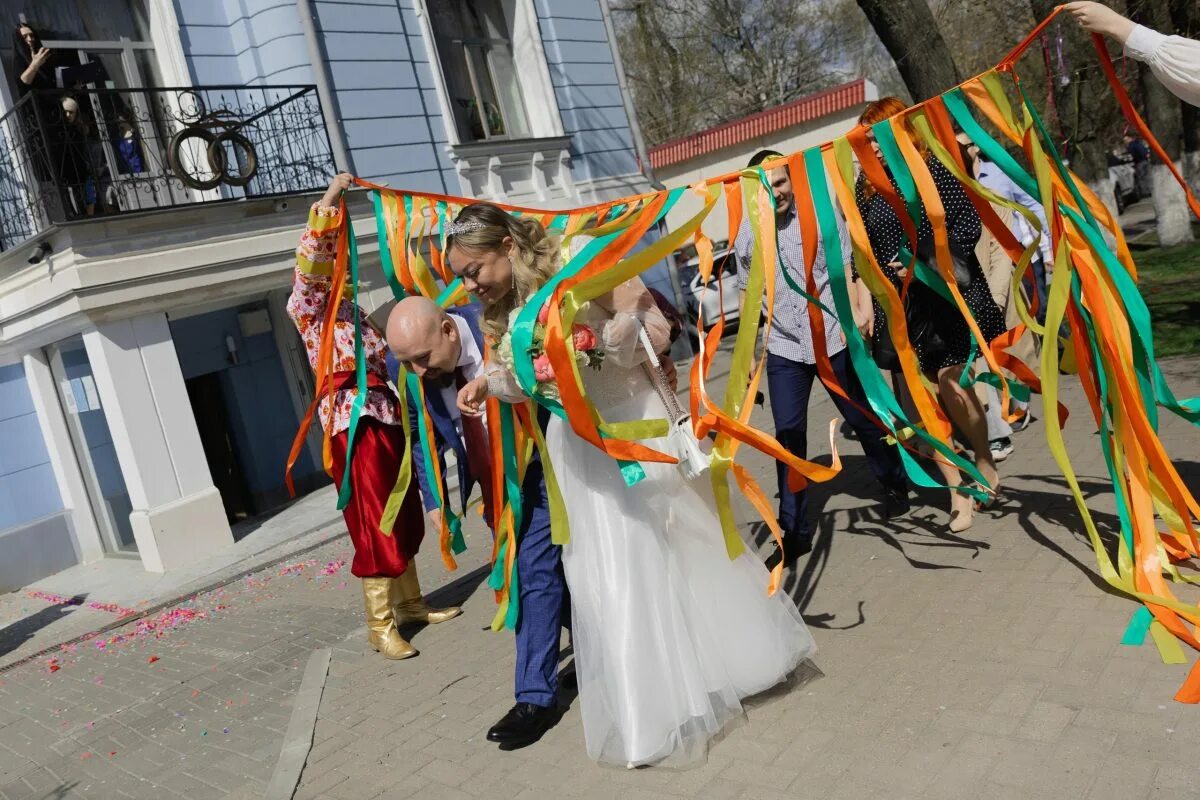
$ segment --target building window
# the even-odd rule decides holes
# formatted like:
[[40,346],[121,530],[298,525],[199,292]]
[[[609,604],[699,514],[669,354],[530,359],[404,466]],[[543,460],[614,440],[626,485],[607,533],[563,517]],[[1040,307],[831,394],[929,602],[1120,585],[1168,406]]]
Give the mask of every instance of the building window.
[[527,115],[514,62],[507,4],[501,0],[439,0],[428,4],[435,44],[460,142],[525,138],[530,135]]

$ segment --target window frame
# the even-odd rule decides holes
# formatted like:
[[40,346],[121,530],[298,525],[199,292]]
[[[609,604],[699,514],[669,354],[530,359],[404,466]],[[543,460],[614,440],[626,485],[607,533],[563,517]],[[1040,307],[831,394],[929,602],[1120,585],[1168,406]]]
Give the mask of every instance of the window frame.
[[[451,148],[461,145],[476,147],[523,140],[562,137],[564,133],[558,101],[551,79],[533,0],[500,0],[509,34],[509,40],[467,39],[463,43],[503,43],[516,71],[521,77],[517,87],[524,107],[527,136],[489,136],[476,140],[465,140],[460,136],[437,44],[438,38],[433,29],[432,18],[428,9],[429,0],[417,0],[415,5],[437,96],[446,138]],[[473,91],[479,96],[479,89],[470,58],[466,58]],[[494,86],[498,99],[502,91]],[[485,130],[490,126],[482,119]]]

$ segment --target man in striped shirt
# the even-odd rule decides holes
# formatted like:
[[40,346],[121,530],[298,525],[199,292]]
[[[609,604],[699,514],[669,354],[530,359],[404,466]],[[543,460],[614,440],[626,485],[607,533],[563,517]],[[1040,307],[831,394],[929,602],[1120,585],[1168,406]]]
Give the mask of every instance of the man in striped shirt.
[[[806,270],[793,190],[787,168],[777,167],[766,172],[774,196],[777,250],[773,323],[765,346],[767,350],[766,372],[776,437],[794,455],[805,459],[807,451],[807,411],[814,380],[818,379],[817,358],[827,359],[838,382],[854,403],[827,388],[827,392],[863,447],[869,467],[883,488],[885,516],[889,519],[909,511],[908,488],[898,453],[884,441],[885,432],[864,413],[868,403],[849,359],[842,331],[835,314],[823,311],[826,352],[816,352],[809,321],[809,301],[789,287],[782,272],[786,270],[797,286],[806,287]],[[784,532],[783,552],[770,557],[768,567],[779,557],[789,564],[812,549],[812,527],[808,518],[806,489],[793,493],[787,487],[787,467],[778,462],[779,520]],[[744,220],[735,241],[739,285],[744,299],[754,241],[749,221]],[[835,309],[824,248],[818,241],[813,271],[818,297],[827,310]],[[835,268],[844,269],[851,259],[850,241],[839,216],[838,222],[841,245],[841,262]],[[777,152],[764,150],[754,156],[748,166],[753,169],[766,160],[782,157]]]

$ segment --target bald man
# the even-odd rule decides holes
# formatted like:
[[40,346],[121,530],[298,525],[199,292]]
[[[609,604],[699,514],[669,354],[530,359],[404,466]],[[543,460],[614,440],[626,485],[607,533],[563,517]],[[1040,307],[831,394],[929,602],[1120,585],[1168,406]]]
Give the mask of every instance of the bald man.
[[[520,609],[515,635],[516,650],[515,705],[486,735],[503,749],[516,749],[536,742],[558,719],[557,696],[561,628],[568,619],[568,600],[561,562],[561,548],[551,542],[549,513],[541,464],[535,456],[526,473],[522,489],[524,516],[518,535],[517,564]],[[461,415],[456,404],[457,389],[483,373],[484,340],[479,327],[479,306],[472,304],[444,310],[425,297],[413,296],[401,300],[390,313],[386,328],[387,343],[394,357],[422,381],[427,412],[433,424],[437,458],[444,468],[446,450],[453,450],[457,461],[461,508],[465,508],[473,487],[479,483],[487,509],[491,504],[491,463],[483,419]],[[435,528],[440,528],[441,514],[422,458],[412,460],[426,511]],[[409,393],[410,422],[416,430],[416,399]],[[442,498],[447,497],[445,484],[439,487]]]

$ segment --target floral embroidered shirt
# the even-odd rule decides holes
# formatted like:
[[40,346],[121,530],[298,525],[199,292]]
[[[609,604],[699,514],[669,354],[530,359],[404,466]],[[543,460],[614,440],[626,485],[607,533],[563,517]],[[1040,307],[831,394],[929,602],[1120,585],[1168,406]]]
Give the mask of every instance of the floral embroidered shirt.
[[[310,365],[316,370],[322,333],[326,316],[337,244],[337,209],[313,205],[308,224],[296,252],[297,261],[292,292],[287,305],[287,313],[295,324],[305,345]],[[334,372],[351,372],[355,369],[354,346],[354,313],[348,289],[338,308],[334,338]],[[317,409],[324,429],[335,435],[348,428],[356,389],[350,388],[336,392],[334,407],[331,412],[328,396],[323,396]],[[386,364],[386,344],[380,334],[368,321],[365,313],[360,309],[361,326],[368,371],[377,374],[385,383],[389,380]],[[362,413],[390,425],[401,425],[397,402],[390,390],[370,389]]]

